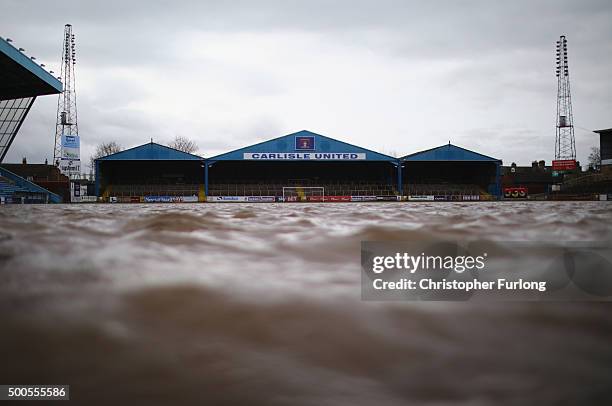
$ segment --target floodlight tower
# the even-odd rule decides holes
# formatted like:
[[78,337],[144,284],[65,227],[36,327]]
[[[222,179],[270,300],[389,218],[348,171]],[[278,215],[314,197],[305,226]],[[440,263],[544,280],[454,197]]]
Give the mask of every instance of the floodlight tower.
[[558,81],[557,106],[556,127],[555,160],[576,160],[576,154],[572,106],[568,65],[567,42],[566,37],[562,34],[556,44],[556,74]]
[[[65,174],[71,177],[80,173],[80,154],[78,153],[79,147],[75,82],[75,66],[76,62],[75,43],[75,35],[73,34],[71,24],[66,24],[64,31],[61,71],[61,77],[64,87],[64,91],[59,96],[58,101],[54,151],[54,161],[55,165],[60,167]],[[66,136],[76,136],[76,138],[68,138],[71,145],[66,145]],[[71,153],[66,153],[67,146]],[[75,139],[78,146],[75,147]]]

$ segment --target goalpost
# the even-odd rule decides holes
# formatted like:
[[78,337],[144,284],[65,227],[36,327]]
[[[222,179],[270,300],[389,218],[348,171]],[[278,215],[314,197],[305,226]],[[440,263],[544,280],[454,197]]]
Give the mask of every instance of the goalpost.
[[287,202],[314,201],[324,201],[325,195],[324,187],[282,187],[283,197],[283,201]]

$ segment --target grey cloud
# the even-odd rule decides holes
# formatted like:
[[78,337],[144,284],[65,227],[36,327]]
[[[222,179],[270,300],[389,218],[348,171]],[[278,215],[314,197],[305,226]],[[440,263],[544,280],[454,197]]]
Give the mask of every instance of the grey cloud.
[[[434,146],[453,138],[510,162],[529,163],[532,159],[551,158],[554,142],[554,113],[556,85],[553,71],[554,43],[560,34],[568,34],[576,124],[586,128],[610,127],[612,83],[608,79],[612,53],[612,4],[607,0],[581,1],[430,1],[271,1],[67,1],[55,3],[26,0],[4,2],[0,23],[0,36],[10,37],[58,73],[63,23],[72,22],[77,38],[77,88],[84,155],[102,140],[114,139],[128,147],[150,139],[167,140],[179,133],[194,138],[205,156],[302,128],[339,130],[347,141],[407,153],[423,146]],[[18,160],[25,154],[40,162],[51,153],[56,98],[40,98],[9,153],[8,160]],[[291,60],[294,55],[330,69],[307,85],[294,80],[314,74],[314,67]],[[584,161],[596,139],[577,129],[579,158]],[[225,60],[220,53],[226,44],[238,44],[249,58]],[[265,40],[268,46],[278,40],[278,54],[252,52]],[[411,77],[418,78],[419,90],[397,86]],[[339,52],[345,67],[320,60],[333,57],[333,52]],[[352,85],[359,97],[347,96],[346,76],[354,77]],[[325,103],[319,107],[308,86],[315,86]],[[215,39],[216,52],[195,52],[212,45],[198,42]],[[283,68],[296,71],[296,75],[283,77]],[[461,117],[459,124],[443,117]],[[307,37],[308,48],[296,39]],[[158,106],[169,105],[167,114]],[[371,114],[362,113],[370,105]],[[287,49],[286,40],[295,45]]]

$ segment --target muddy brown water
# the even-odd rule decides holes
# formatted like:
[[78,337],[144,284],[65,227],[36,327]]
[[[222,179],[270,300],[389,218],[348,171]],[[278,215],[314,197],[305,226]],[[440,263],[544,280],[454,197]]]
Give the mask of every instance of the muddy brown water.
[[551,303],[367,302],[360,300],[360,241],[365,240],[413,240],[438,237],[498,241],[612,241],[612,206],[604,202],[513,203],[213,204],[0,206],[0,384],[71,384],[71,404],[96,405],[485,405],[612,404],[612,306],[606,303]]

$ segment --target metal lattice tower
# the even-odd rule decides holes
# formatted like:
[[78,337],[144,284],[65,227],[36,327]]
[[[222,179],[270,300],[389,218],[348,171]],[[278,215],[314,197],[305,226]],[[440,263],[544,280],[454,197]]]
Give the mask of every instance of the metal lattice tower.
[[574,130],[569,74],[568,66],[567,45],[566,37],[562,35],[556,45],[556,74],[558,81],[557,106],[556,127],[555,160],[576,160],[576,152]]
[[77,109],[76,102],[75,79],[75,65],[76,61],[75,46],[75,37],[73,33],[71,24],[65,24],[62,56],[61,73],[61,77],[64,87],[64,91],[59,96],[58,100],[57,115],[54,151],[54,162],[57,167],[62,157],[62,147],[61,140],[62,134],[67,135],[74,135],[78,136]]

